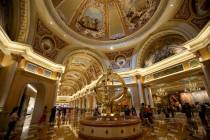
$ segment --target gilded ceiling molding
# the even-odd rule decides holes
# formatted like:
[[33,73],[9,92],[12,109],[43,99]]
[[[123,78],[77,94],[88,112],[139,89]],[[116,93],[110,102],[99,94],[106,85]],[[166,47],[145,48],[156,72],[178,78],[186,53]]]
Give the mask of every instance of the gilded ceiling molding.
[[210,39],[210,31],[209,33],[210,29],[210,20],[204,27],[198,35],[191,41],[186,44],[185,43],[186,49],[187,47],[190,52],[194,52],[198,51],[198,50],[206,47],[210,42],[209,37]]
[[41,56],[33,51],[32,46],[30,45],[12,41],[10,39],[5,32],[4,29],[1,28],[1,25],[0,28],[0,48],[4,54],[10,55],[11,54],[15,54],[23,56],[28,61],[43,67],[48,69],[54,71],[62,73],[65,71],[65,67],[63,65],[57,64],[51,61],[46,59],[45,57]]
[[[134,45],[135,44],[141,40],[146,36],[157,28],[160,24],[169,19],[176,9],[174,8],[169,8],[169,4],[170,2],[174,4],[174,5],[178,4],[179,6],[180,2],[176,1],[161,0],[157,9],[154,15],[141,29],[137,31],[133,34],[131,34],[127,37],[114,40],[102,41],[98,40],[96,43],[95,39],[89,39],[88,37],[82,36],[71,29],[69,27],[61,18],[53,5],[51,0],[42,1],[40,0],[36,0],[36,4],[39,14],[43,21],[47,24],[49,24],[49,20],[53,22],[53,26],[49,26],[51,28],[60,35],[62,35],[66,34],[65,40],[70,42],[76,46],[77,45],[89,47],[91,48],[96,47],[101,50],[106,50],[111,47],[109,46],[112,45],[114,49],[115,48],[123,47],[126,48],[128,47],[127,43]],[[152,11],[154,7],[152,5],[158,1],[150,0],[147,4],[152,4],[148,6],[150,10],[148,11]],[[145,12],[148,13],[144,15],[144,17],[148,16],[149,17],[150,12]],[[41,11],[44,11],[46,14],[43,15]],[[164,12],[166,9],[169,9],[168,11]],[[144,5],[138,4],[142,7]],[[68,11],[68,9],[66,8],[67,9],[63,11]],[[143,2],[147,3],[147,0]],[[78,5],[77,8],[76,7],[72,7],[78,9]],[[126,42],[126,44],[125,44],[121,42]],[[67,7],[69,7],[65,5],[64,7]],[[68,15],[69,17],[68,13],[64,13]],[[65,3],[64,1],[63,4]],[[144,19],[143,22],[145,21]]]
[[152,43],[156,40],[162,37],[169,35],[177,35],[175,34],[182,36],[183,36],[186,41],[190,39],[189,36],[188,36],[185,34],[179,31],[175,30],[165,30],[167,31],[162,31],[155,34],[149,37],[140,49],[138,54],[137,55],[137,68],[140,68],[143,63],[145,56],[146,51],[148,50],[151,44]]
[[191,16],[189,4],[189,0],[183,0],[183,2],[180,8],[176,14],[174,18],[177,19],[182,19],[186,20]]
[[80,77],[77,79],[75,79],[71,77],[66,77],[64,78],[63,78],[62,82],[67,82],[68,80],[81,81],[79,83],[81,88],[85,86],[86,85],[87,85],[86,81],[87,82],[85,78],[84,77]]
[[19,30],[17,36],[16,41],[21,42],[27,42],[28,34],[29,34],[30,20],[30,1],[28,0],[19,0],[19,11],[20,9],[19,13],[20,17],[19,15]]
[[65,79],[65,75],[69,73],[77,73],[81,74],[76,76],[80,76],[77,78],[82,77],[83,77],[84,80],[85,78],[85,83],[89,83],[88,78],[85,72],[84,72],[79,69],[75,68],[73,68],[69,69],[67,71],[67,68],[63,76]]
[[[68,82],[70,80],[75,82],[76,83],[80,83],[82,84],[78,84],[80,88],[81,89],[85,87],[93,81],[97,79],[104,71],[101,62],[100,64],[101,59],[94,53],[88,50],[77,50],[73,51],[65,57],[63,63],[66,67],[66,70],[64,74],[63,75],[61,82],[61,88],[64,83],[66,87],[68,84],[69,83],[65,81],[67,80]],[[61,89],[59,93],[59,95],[63,95],[63,92],[65,93],[66,91],[62,91],[62,89]],[[73,88],[73,86],[76,84],[69,84],[69,86]],[[98,57],[99,59],[95,58]],[[77,91],[79,91],[78,89]],[[74,93],[76,93],[75,91]]]
[[111,65],[112,69],[116,70],[123,69],[123,68],[127,70],[130,69],[131,69],[131,61],[134,50],[134,48],[129,48],[131,49],[127,49],[119,51],[107,52],[105,53],[111,64],[110,67]]
[[[142,0],[141,3],[138,1],[121,1],[117,0],[113,1],[103,1],[103,2],[95,0],[83,0],[81,5],[80,5],[69,24],[69,27],[76,32],[88,38],[92,38],[92,39],[109,41],[110,40],[115,40],[120,39],[129,35],[135,32],[144,26],[153,16],[157,9],[160,4],[160,0]],[[109,11],[114,12],[115,16],[114,18],[110,16],[109,15]],[[60,15],[68,15],[61,10],[63,9],[59,9]],[[115,28],[110,28],[112,24],[116,24],[118,24],[118,27],[116,25],[115,26]],[[121,25],[122,23],[123,28],[124,29],[122,29],[118,28]],[[116,22],[116,19],[119,19],[118,22]],[[118,29],[116,33],[116,27]],[[65,19],[65,17],[63,18],[60,19]]]
[[201,30],[207,23],[210,19],[210,2],[207,0],[202,0],[204,1],[198,0],[184,0],[182,5],[176,14],[174,18],[175,19],[180,20],[184,20],[190,24],[191,24],[199,30]]
[[60,3],[61,4],[64,0],[52,0],[52,2],[54,6],[54,7],[58,7]]
[[82,87],[80,83],[80,82],[70,79],[69,79],[67,80],[62,81],[61,88],[63,84],[63,86],[71,85],[70,84],[72,83],[73,86],[72,87],[76,86],[77,88],[76,87],[77,91],[81,89]]
[[191,25],[192,24],[200,30],[205,26],[210,19],[210,1],[206,0],[189,0],[190,2],[190,10],[192,15],[190,21]]
[[34,37],[33,45],[33,49],[38,53],[51,60],[55,61],[56,58],[59,52],[62,49],[66,46],[69,45],[61,39],[47,28],[42,22],[39,18],[37,21],[36,31]]
[[206,16],[208,17],[200,18],[193,18],[191,21],[197,28],[201,30],[207,23],[210,19],[210,16]]
[[77,54],[83,54],[87,56],[91,56],[89,57],[96,62],[96,65],[97,63],[100,67],[100,70],[105,72],[107,68],[106,61],[105,63],[103,59],[100,59],[103,57],[98,54],[88,49],[77,49],[75,50],[74,50],[66,55],[63,61],[63,63],[65,66],[67,62],[70,57]]

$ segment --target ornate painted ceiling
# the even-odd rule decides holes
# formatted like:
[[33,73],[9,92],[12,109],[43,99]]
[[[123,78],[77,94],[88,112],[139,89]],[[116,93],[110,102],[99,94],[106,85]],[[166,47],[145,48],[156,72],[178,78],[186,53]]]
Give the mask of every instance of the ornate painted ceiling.
[[[62,56],[62,62],[66,66],[66,70],[61,79],[59,96],[71,96],[96,79],[107,69],[100,65],[110,66],[117,71],[127,71],[137,67],[148,67],[185,50],[182,46],[182,44],[196,36],[210,19],[209,9],[206,5],[207,0],[47,0],[43,2],[42,0],[36,0],[37,10],[40,19],[37,23],[37,26],[33,47],[38,53],[52,60],[57,60],[58,57]],[[86,47],[93,53],[98,56],[96,59],[93,55],[84,51]],[[82,51],[78,53],[74,53],[77,49]],[[46,37],[41,33],[45,31]]]
[[69,28],[81,35],[91,39],[101,40],[105,41],[110,40],[115,40],[123,38],[130,35],[135,32],[142,28],[152,17],[156,11],[160,3],[160,0],[52,0],[53,5],[61,19],[62,19]]
[[74,51],[70,57],[67,57],[64,63],[65,66],[66,64],[66,68],[65,72],[62,77],[61,82],[59,96],[70,96],[80,90],[87,85],[91,83],[91,81],[93,81],[97,79],[104,71],[103,67],[101,64],[101,63],[95,56],[91,55],[91,53],[87,51],[80,52]]
[[[180,45],[187,41],[186,40],[183,36],[176,34],[168,34],[164,36],[158,36],[160,37],[155,40],[150,42],[149,41],[147,49],[144,50],[142,57],[143,57],[143,61],[141,65],[141,67],[147,67],[153,65],[153,64],[165,59],[171,56],[179,53],[185,50],[187,48],[185,48]],[[152,48],[154,49],[151,49]]]

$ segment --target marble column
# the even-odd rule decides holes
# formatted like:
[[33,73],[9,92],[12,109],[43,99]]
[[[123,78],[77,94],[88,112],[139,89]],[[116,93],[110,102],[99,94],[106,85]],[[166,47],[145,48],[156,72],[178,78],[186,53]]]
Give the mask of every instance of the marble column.
[[137,83],[138,91],[139,94],[137,95],[139,95],[140,103],[140,104],[146,102],[144,100],[144,96],[142,84],[141,77],[140,75],[136,75],[136,79]]
[[210,65],[203,63],[202,64],[202,68],[204,75],[204,85],[208,94],[209,98],[210,96]]
[[133,85],[129,87],[129,91],[131,94],[132,104],[135,108],[137,112],[138,113],[139,113],[140,107],[140,100],[139,96],[138,87],[135,85],[137,84]]
[[14,55],[14,56],[10,57],[12,56],[5,56],[2,63],[5,65],[3,66],[5,67],[1,68],[0,73],[0,92],[1,90],[0,99],[0,112],[4,110],[5,103],[6,103],[10,88],[11,88],[12,82],[14,78],[16,71],[17,68],[20,61],[21,61],[22,57]]
[[150,105],[149,98],[149,91],[148,87],[145,87],[144,90],[144,94],[145,104],[146,106]]
[[95,95],[91,95],[93,96],[93,108],[94,110],[97,106],[97,103]]
[[154,104],[152,94],[152,92],[151,88],[148,88],[148,92],[149,104],[150,104],[152,108],[154,108]]

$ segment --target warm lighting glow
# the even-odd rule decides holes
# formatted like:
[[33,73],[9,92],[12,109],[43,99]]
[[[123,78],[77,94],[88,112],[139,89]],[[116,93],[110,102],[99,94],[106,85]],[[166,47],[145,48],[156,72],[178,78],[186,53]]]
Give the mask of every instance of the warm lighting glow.
[[7,54],[14,54],[21,55],[27,60],[38,65],[42,66],[42,67],[50,69],[50,70],[59,72],[63,73],[65,69],[65,67],[63,65],[55,63],[38,54],[34,52],[31,45],[11,41],[9,37],[7,35],[2,27],[0,25],[0,43],[1,41],[2,45],[0,45],[1,50]]
[[31,84],[27,84],[28,88],[29,88],[36,93],[37,93],[37,89],[33,86]]

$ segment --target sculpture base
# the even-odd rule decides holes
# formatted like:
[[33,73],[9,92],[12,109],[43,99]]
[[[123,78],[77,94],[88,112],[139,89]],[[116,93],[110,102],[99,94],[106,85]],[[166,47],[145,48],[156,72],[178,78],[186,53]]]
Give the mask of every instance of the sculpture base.
[[96,120],[89,118],[90,119],[81,120],[80,123],[79,132],[79,136],[86,139],[91,139],[91,140],[95,139],[100,140],[107,140],[105,139],[118,140],[133,139],[138,137],[142,134],[142,130],[140,130],[140,122],[138,118],[134,118],[125,120],[102,120]]

